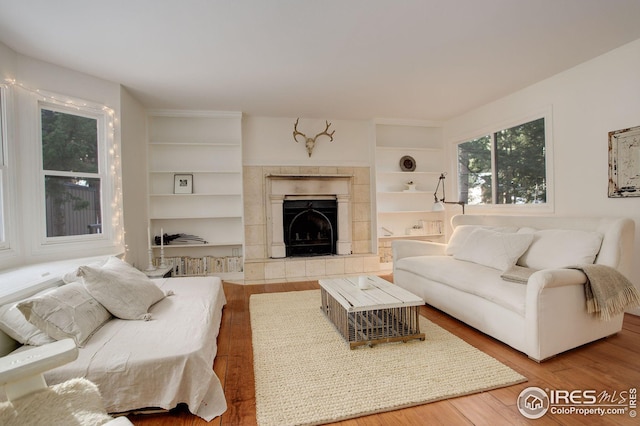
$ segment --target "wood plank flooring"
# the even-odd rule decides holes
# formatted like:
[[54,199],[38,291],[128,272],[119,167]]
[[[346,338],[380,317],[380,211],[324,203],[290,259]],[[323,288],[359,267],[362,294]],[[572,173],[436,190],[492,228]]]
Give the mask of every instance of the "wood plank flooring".
[[[404,425],[511,425],[521,424],[552,425],[638,425],[640,420],[629,416],[606,415],[602,417],[591,416],[585,417],[575,414],[565,415],[548,413],[539,420],[528,420],[521,415],[516,406],[517,397],[525,387],[532,386],[554,390],[605,390],[612,394],[640,387],[640,317],[626,314],[623,330],[618,334],[567,352],[540,364],[529,359],[524,355],[433,308],[424,305],[420,311],[425,317],[514,369],[529,379],[526,383],[477,394],[437,402],[410,408],[343,421],[335,424],[345,426]],[[228,302],[224,310],[218,342],[218,353],[213,367],[224,387],[228,405],[227,413],[209,423],[191,414],[182,406],[163,414],[130,415],[129,419],[137,426],[256,425],[254,380],[249,305],[249,295],[259,293],[306,290],[319,288],[316,281],[307,282],[241,286],[225,283],[224,288]]]

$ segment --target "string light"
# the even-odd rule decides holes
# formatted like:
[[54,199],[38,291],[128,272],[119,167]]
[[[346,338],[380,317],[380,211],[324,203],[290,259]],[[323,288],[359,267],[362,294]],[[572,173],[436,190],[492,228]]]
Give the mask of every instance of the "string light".
[[119,153],[119,144],[115,137],[117,121],[115,110],[105,105],[92,104],[82,100],[75,99],[71,97],[64,97],[57,95],[38,89],[32,89],[12,78],[7,78],[3,81],[8,85],[12,86],[33,94],[42,101],[55,105],[63,106],[68,109],[71,108],[78,111],[89,110],[106,114],[107,141],[108,152],[110,156],[109,160],[111,177],[110,178],[113,195],[111,205],[111,226],[114,233],[113,241],[117,247],[122,247],[125,251],[125,257],[128,249],[125,243],[125,234],[124,225],[121,219],[123,206],[123,201],[121,167],[121,159]]

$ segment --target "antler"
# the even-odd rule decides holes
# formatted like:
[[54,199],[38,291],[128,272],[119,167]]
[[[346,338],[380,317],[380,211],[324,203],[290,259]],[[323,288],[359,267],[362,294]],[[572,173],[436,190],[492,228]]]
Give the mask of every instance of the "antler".
[[295,141],[298,142],[297,137],[299,134],[305,138],[305,144],[309,157],[311,156],[317,137],[324,135],[328,136],[330,139],[330,141],[333,141],[333,135],[335,132],[335,130],[329,134],[328,130],[331,124],[326,119],[326,127],[324,131],[318,134],[312,138],[308,137],[303,133],[299,132],[297,129],[297,125],[299,121],[299,118],[295,121],[293,135]]
[[299,118],[295,121],[293,135],[295,141],[298,142],[297,138],[297,135],[301,135],[302,136],[306,139],[306,135],[305,134],[298,131],[297,130],[297,126],[299,119]]
[[329,137],[330,137],[330,141],[333,141],[333,135],[335,132],[335,130],[330,133],[327,132],[329,128],[332,123],[328,123],[327,119],[326,122],[326,127],[324,131],[316,135],[313,139],[315,140],[318,136],[325,135]]

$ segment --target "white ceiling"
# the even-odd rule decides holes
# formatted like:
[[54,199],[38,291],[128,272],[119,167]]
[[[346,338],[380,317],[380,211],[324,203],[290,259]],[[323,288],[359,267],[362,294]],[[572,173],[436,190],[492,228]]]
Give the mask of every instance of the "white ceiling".
[[431,120],[445,120],[558,73],[640,37],[640,0],[121,0],[99,1],[75,0],[0,0],[0,41],[19,53],[119,83],[149,108],[240,110],[250,115],[342,119],[368,119],[376,117]]

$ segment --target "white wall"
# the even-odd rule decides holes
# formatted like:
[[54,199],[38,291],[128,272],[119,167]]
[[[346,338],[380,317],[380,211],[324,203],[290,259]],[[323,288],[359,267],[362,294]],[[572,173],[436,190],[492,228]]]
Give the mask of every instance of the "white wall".
[[[245,116],[243,120],[243,162],[244,166],[284,165],[307,166],[345,166],[356,167],[371,166],[374,153],[372,143],[372,125],[370,121],[348,121],[327,119],[331,124],[329,132],[336,130],[331,142],[329,137],[323,136],[318,137],[311,157],[308,156],[302,136],[297,139],[301,141],[296,143],[293,138],[293,129],[296,118],[281,118]],[[325,129],[325,120],[310,119],[300,118],[297,129],[309,137],[313,137]]]
[[148,263],[147,242],[148,181],[147,176],[147,119],[146,108],[125,89],[121,89],[121,98],[122,118],[121,123],[122,135],[121,148],[122,170],[123,204],[124,225],[126,230],[125,236],[126,252],[125,257],[126,261],[141,269],[145,269]]
[[[635,248],[634,259],[640,259],[640,197],[608,199],[608,132],[640,125],[640,40],[631,43],[504,98],[446,122],[444,128],[445,143],[449,145],[468,137],[478,136],[478,131],[520,116],[524,116],[548,106],[552,107],[553,123],[555,215],[570,216],[628,216],[636,221]],[[630,279],[640,288],[640,262],[635,261]],[[633,312],[640,315],[640,308]]]
[[17,56],[15,52],[2,43],[0,43],[0,76],[3,83],[5,79],[11,79],[15,78],[15,68],[16,64]]

